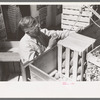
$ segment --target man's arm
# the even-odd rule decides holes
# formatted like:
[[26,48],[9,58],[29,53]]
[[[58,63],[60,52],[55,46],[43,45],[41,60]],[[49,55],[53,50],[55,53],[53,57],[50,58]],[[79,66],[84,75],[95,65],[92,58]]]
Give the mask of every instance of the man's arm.
[[53,37],[57,36],[57,38],[62,38],[60,39],[66,38],[69,34],[68,30],[63,31],[61,30],[49,30],[45,28],[43,29],[41,29],[41,33],[42,31],[45,35],[49,36],[53,36]]
[[[23,63],[25,63],[32,60],[38,56],[40,54],[36,54],[39,52],[36,52],[35,48],[34,48],[30,45],[29,45],[26,43],[21,43],[20,46],[19,50],[20,48],[20,53],[19,51],[21,59]],[[33,45],[34,47],[34,44]]]

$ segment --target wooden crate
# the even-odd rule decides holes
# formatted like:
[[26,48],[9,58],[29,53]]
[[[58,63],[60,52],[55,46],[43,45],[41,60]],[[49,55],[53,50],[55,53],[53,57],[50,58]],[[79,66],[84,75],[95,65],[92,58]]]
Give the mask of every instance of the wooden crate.
[[57,50],[57,46],[55,46],[55,47],[49,50],[38,57],[34,60],[34,62],[29,64],[31,79],[31,81],[35,81],[33,80],[37,81],[35,80],[40,81],[54,81],[55,79],[48,74],[50,74],[55,70],[57,70],[57,56],[58,58],[57,54],[58,56]]
[[[72,34],[70,34],[66,39],[58,41],[58,46],[55,47],[39,56],[39,57],[35,59],[35,61],[29,64],[31,79],[31,81],[62,81],[83,81],[84,67],[85,67],[86,59],[86,54],[91,50],[92,50],[95,39],[90,38],[85,36],[74,33]],[[65,61],[65,68],[62,66],[64,61]],[[73,65],[72,69],[70,69],[71,63]],[[73,59],[73,63],[72,63],[72,59]],[[62,57],[65,56],[65,58]],[[73,76],[73,77],[71,76],[72,74]],[[65,50],[65,55],[64,53]],[[73,55],[72,53],[73,51]]]
[[10,74],[20,74],[21,73],[20,66],[20,57],[18,52],[19,42],[20,41],[3,41],[5,42],[0,42],[0,65],[2,66],[0,66],[2,70],[3,71],[0,71],[2,75],[3,78],[1,80],[7,81],[9,77]]
[[69,35],[66,39],[62,40],[61,39],[58,43],[58,71],[61,76],[62,76],[62,70],[65,70],[65,73],[63,75],[65,76],[66,80],[69,79],[67,80],[77,81],[81,81],[83,80],[83,76],[86,62],[86,54],[91,50],[92,50],[94,45],[95,39],[90,38],[79,34],[73,33],[74,34],[69,34]]
[[86,80],[89,81],[100,81],[100,45],[98,46],[91,51],[87,54],[87,63],[86,76]]
[[61,18],[62,16],[61,23],[61,28],[65,30],[66,28],[66,30],[75,31],[79,30],[80,28],[84,29],[86,27],[90,24],[90,17],[92,16],[92,12],[90,11],[86,8],[82,9],[83,5],[63,5],[63,8]]

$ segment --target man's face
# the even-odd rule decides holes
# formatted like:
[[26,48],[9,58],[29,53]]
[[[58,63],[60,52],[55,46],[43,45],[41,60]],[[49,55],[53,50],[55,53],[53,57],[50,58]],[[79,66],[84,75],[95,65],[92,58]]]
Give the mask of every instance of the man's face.
[[36,25],[28,29],[28,34],[32,37],[34,38],[38,36],[40,31],[40,28],[38,22]]

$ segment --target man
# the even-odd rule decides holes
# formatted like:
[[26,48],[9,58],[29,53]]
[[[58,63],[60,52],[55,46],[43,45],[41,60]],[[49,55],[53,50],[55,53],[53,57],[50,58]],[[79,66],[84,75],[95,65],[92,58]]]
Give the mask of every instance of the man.
[[65,31],[60,31],[48,30],[44,28],[45,29],[42,29],[38,26],[40,26],[37,20],[34,18],[30,16],[25,16],[27,17],[22,18],[19,23],[19,25],[21,28],[25,33],[25,34],[20,41],[20,54],[21,60],[23,64],[27,62],[32,60],[38,56],[42,54],[40,53],[42,53],[53,47],[56,43],[58,38],[59,40],[60,38],[62,39],[68,36],[68,33]]

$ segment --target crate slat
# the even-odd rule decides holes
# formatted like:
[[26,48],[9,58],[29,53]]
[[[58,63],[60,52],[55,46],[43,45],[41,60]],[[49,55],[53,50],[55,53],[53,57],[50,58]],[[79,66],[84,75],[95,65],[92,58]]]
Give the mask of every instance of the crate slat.
[[78,10],[84,5],[74,5],[70,4],[72,5],[63,5],[63,8],[66,9],[74,9]]
[[71,20],[76,21],[79,17],[79,21],[81,22],[85,22],[89,23],[90,21],[89,17],[84,17],[80,16],[80,19],[79,16],[72,15],[62,14],[62,20]]
[[35,77],[37,77],[44,81],[51,81],[49,80],[53,81],[56,80],[48,75],[48,74],[34,66],[35,65],[29,64],[30,69],[32,73],[35,73],[33,74],[37,76]]
[[81,6],[82,8],[82,5],[63,5],[64,10],[65,9],[70,9],[68,8],[72,9],[76,9],[79,10]]
[[[68,9],[79,10],[84,7],[82,6],[84,5],[74,5],[70,4],[72,5],[63,5],[63,9]],[[89,11],[89,9],[88,8],[84,8],[85,11]],[[91,12],[91,11],[90,10],[90,12]]]
[[85,55],[85,51],[83,51],[82,54],[81,67],[81,80],[83,81],[84,68],[84,63],[86,59]]
[[61,72],[62,62],[62,45],[58,45],[58,71],[61,76]]
[[89,23],[79,22],[80,21],[75,22],[77,21],[66,20],[62,20],[62,22],[63,24],[72,25],[78,26],[85,27],[89,25]]
[[68,78],[69,78],[69,71],[70,65],[69,67],[70,63],[70,49],[68,48],[66,48],[66,55],[65,59],[66,57],[65,62],[65,77]]
[[74,27],[70,25],[61,24],[61,28],[65,29],[70,30],[70,29],[74,31],[78,30],[79,28],[83,28],[81,26],[77,27],[79,26],[74,26]]
[[77,79],[77,72],[78,62],[77,64],[78,60],[78,51],[74,51],[73,64],[73,80],[76,81]]
[[93,43],[97,40],[90,37],[85,36],[80,34],[76,34],[75,32],[72,34],[70,34],[71,37],[76,39],[79,40],[80,40],[90,45],[87,46],[88,48],[91,44],[95,44]]
[[79,16],[77,15],[86,16],[88,17],[93,15],[92,14],[90,11],[82,11],[82,13],[80,13],[80,11],[75,10],[63,9],[63,14],[75,15]]

